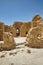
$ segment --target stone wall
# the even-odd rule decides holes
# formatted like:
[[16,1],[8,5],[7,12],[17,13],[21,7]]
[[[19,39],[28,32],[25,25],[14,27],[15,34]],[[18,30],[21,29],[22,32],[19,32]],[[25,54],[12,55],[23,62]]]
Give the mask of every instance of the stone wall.
[[0,22],[0,41],[4,40],[3,39],[3,35],[4,29],[4,23],[2,22]]
[[[23,23],[21,22],[15,22],[14,21],[13,26],[15,30],[15,34],[16,32],[15,36],[19,36],[20,36],[20,29]],[[17,35],[17,28],[19,32]],[[18,34],[19,34],[19,35],[18,35]]]
[[20,28],[23,23],[21,22],[14,22],[13,25],[13,27],[17,29],[17,28],[21,29]]
[[10,26],[6,25],[5,24],[4,30],[5,32],[9,32],[10,30]]
[[28,33],[28,32],[31,27],[31,22],[26,22],[28,23],[23,23],[23,24],[20,29],[20,36],[21,36],[25,37]]

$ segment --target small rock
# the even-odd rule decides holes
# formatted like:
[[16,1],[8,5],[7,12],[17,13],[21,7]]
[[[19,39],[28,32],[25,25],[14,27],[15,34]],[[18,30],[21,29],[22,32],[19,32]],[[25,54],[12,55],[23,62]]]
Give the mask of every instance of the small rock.
[[27,53],[31,53],[31,52],[28,48]]
[[14,63],[11,63],[11,65],[14,65]]
[[15,53],[9,53],[9,55],[13,55]]
[[25,50],[22,48],[19,50],[22,52]]
[[16,52],[10,52],[9,55],[13,55],[13,56],[18,53]]
[[0,58],[6,57],[5,56],[5,55],[1,55]]

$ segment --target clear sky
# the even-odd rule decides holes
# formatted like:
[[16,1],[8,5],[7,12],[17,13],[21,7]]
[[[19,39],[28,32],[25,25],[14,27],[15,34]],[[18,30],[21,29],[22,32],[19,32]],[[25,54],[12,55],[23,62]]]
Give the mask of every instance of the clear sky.
[[5,24],[10,25],[15,21],[25,21],[23,22],[27,21],[31,21],[33,16],[36,14],[39,14],[42,18],[43,16],[43,0],[0,0],[0,21],[4,22]]

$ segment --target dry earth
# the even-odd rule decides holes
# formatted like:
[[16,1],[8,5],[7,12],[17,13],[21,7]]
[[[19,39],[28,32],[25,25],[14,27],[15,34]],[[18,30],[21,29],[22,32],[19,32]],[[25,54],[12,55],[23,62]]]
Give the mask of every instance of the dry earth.
[[[43,48],[40,49],[36,49],[36,48],[30,48],[24,45],[23,43],[24,43],[26,38],[24,38],[22,37],[22,38],[19,37],[19,38],[15,38],[16,44],[17,44],[16,49],[14,49],[10,51],[2,51],[2,52],[0,52],[0,65],[43,65]],[[20,44],[20,41],[22,44]],[[22,39],[22,40],[21,39]],[[18,40],[18,41],[17,41]],[[19,44],[18,43],[19,43]]]

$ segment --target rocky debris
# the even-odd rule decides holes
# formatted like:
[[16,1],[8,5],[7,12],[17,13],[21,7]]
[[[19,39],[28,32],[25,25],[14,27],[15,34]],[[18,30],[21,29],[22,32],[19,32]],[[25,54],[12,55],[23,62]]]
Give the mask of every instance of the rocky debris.
[[16,43],[15,43],[13,35],[10,33],[6,33],[5,31],[4,36],[4,42],[6,46],[6,47],[8,50],[11,49],[15,48]]
[[0,55],[0,58],[4,58],[6,54],[6,53],[1,52],[3,53]]
[[9,64],[12,65],[14,65],[14,63]]
[[23,45],[21,44],[15,47],[17,48],[15,49],[19,49],[24,48],[24,42]]
[[5,56],[5,55],[1,55],[0,58],[6,57]]
[[19,52],[17,50],[13,52],[8,53],[10,54],[8,55],[12,55],[14,56]]
[[15,48],[16,47],[16,43],[15,42],[12,34],[8,32],[4,32],[3,39],[4,43],[2,44],[0,44],[0,51],[5,50],[10,50]]
[[9,55],[13,55],[15,53],[9,53]]
[[11,55],[15,56],[17,53],[18,52],[12,52],[8,54]]
[[20,51],[22,54],[24,52],[24,48],[21,48]]
[[43,26],[41,25],[39,25],[36,27],[31,28],[29,32],[28,33],[26,41],[28,42],[26,42],[28,46],[29,44],[30,47],[41,48],[43,47]]
[[31,53],[32,52],[28,49],[27,48],[27,53]]
[[32,26],[29,31],[27,35],[27,37],[25,45],[36,48],[42,48],[43,46],[43,19],[38,15],[37,15],[33,18],[32,22]]

